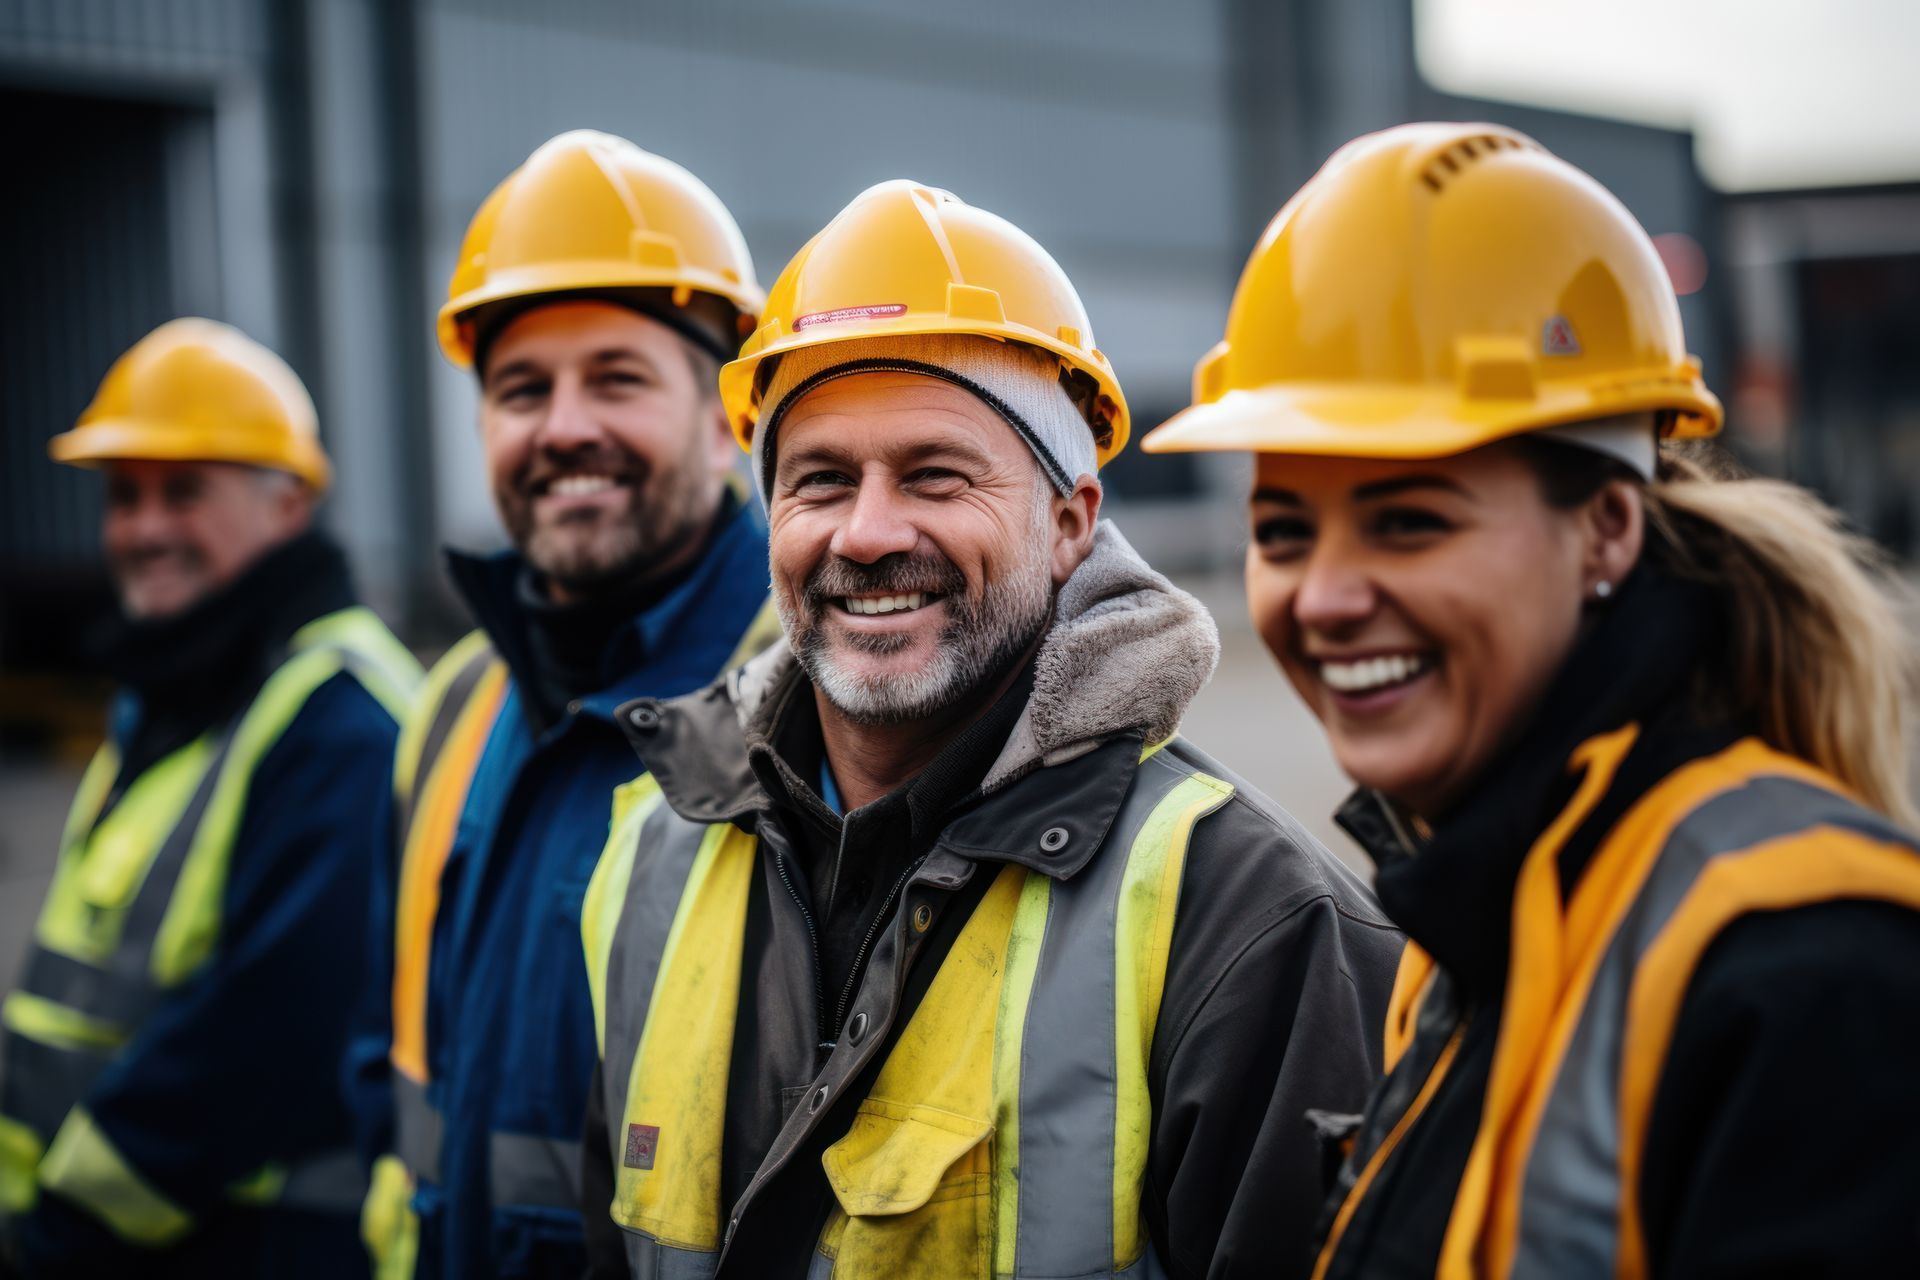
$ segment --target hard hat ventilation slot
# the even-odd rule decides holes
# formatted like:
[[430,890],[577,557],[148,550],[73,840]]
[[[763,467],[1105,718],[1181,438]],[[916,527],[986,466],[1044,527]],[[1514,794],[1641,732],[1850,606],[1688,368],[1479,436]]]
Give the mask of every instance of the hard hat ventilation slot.
[[1440,151],[1420,173],[1421,182],[1431,191],[1437,193],[1444,190],[1448,182],[1461,173],[1467,165],[1501,150],[1527,150],[1527,144],[1516,138],[1494,134],[1483,134],[1462,138]]

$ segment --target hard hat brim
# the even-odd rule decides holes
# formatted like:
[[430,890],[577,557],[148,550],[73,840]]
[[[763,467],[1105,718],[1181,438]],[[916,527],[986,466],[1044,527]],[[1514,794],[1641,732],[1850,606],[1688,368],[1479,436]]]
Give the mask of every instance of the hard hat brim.
[[1299,384],[1230,391],[1213,402],[1193,405],[1145,435],[1140,446],[1145,453],[1243,452],[1386,459],[1429,459],[1453,456],[1537,429],[1629,413],[1668,411],[1675,413],[1672,437],[1708,437],[1719,431],[1723,411],[1717,398],[1696,381],[1675,379],[1634,387],[1559,387],[1527,400],[1469,399],[1423,387],[1357,388],[1351,385]]
[[1130,432],[1129,411],[1116,378],[1111,372],[1092,365],[1070,346],[1018,324],[969,320],[959,324],[943,313],[864,321],[835,322],[830,333],[788,335],[722,366],[718,386],[738,444],[749,453],[760,407],[756,402],[755,375],[762,362],[796,351],[825,345],[882,339],[957,334],[1021,343],[1044,351],[1094,380],[1115,406],[1110,442],[1097,451],[1097,464],[1103,466],[1125,448]]
[[251,448],[234,433],[184,429],[174,424],[158,424],[135,419],[104,419],[87,423],[52,438],[47,445],[50,458],[63,464],[86,467],[122,460],[227,462],[284,470],[304,480],[317,494],[326,492],[332,480],[331,465],[318,444],[301,438],[288,443],[264,439],[259,448]]
[[765,302],[761,291],[715,273],[682,267],[652,268],[625,261],[584,260],[540,263],[497,273],[483,286],[450,299],[438,312],[437,335],[444,356],[459,368],[471,367],[473,354],[468,336],[462,330],[462,324],[473,312],[488,304],[549,294],[559,295],[579,291],[639,288],[684,289],[716,295],[733,305],[752,322]]

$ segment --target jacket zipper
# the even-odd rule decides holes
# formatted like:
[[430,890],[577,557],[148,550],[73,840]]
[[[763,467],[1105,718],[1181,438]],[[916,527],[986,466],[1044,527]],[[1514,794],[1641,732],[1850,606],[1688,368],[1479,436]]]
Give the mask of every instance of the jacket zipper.
[[808,934],[811,950],[813,983],[815,990],[817,1051],[831,1051],[832,1044],[823,1034],[824,996],[821,973],[822,969],[821,954],[815,922],[811,910],[796,888],[788,870],[786,854],[782,852],[776,858],[776,871],[800,912]]
[[841,994],[830,1029],[831,1035],[827,1045],[829,1049],[836,1044],[850,1004],[858,987],[868,955],[885,922],[889,919],[894,902],[904,886],[926,861],[926,856],[922,855],[897,878],[876,914],[857,952],[849,974],[847,985]]

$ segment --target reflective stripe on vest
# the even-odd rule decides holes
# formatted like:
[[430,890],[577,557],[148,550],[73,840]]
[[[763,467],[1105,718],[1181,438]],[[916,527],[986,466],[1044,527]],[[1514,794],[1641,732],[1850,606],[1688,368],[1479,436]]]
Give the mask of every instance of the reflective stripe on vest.
[[[15,1202],[30,1192],[32,1180],[55,1186],[59,1170],[33,1172],[96,1079],[169,992],[201,970],[218,939],[228,864],[256,768],[316,690],[344,668],[386,707],[403,703],[418,668],[372,613],[357,606],[317,620],[292,636],[289,654],[238,719],[169,754],[132,780],[113,810],[100,816],[120,764],[114,745],[103,746],[89,766],[70,813],[54,878],[20,985],[4,1002],[5,1070],[0,1075],[0,1112],[10,1119],[6,1159]],[[85,1203],[84,1188],[107,1184],[121,1162],[105,1139],[81,1128],[68,1147],[83,1157],[62,1162],[83,1184],[62,1192]],[[325,1185],[328,1205],[338,1199],[325,1179],[293,1169],[272,1179],[279,1195]]]
[[[443,1182],[444,1117],[430,1098],[426,1042],[426,998],[432,934],[439,903],[440,883],[473,777],[507,696],[507,669],[476,632],[442,661],[449,677],[430,690],[424,706],[432,708],[402,746],[402,766],[396,777],[403,849],[396,915],[396,958],[392,1000],[395,1121],[395,1152],[417,1180]],[[576,1210],[579,1202],[580,1147],[577,1141],[497,1131],[488,1137],[491,1203]]]
[[[1012,865],[1000,869],[893,1048],[847,1132],[823,1157],[838,1203],[818,1245],[818,1275],[1136,1276],[1155,1268],[1139,1209],[1152,1119],[1145,1078],[1191,827],[1230,798],[1233,788],[1161,754],[1148,752],[1101,851],[1075,878],[1061,883]],[[616,1188],[611,1216],[626,1228],[630,1270],[637,1276],[711,1276],[722,1244],[719,1160],[749,886],[757,860],[755,837],[729,825],[702,826],[679,819],[645,781],[630,789],[582,915],[589,964],[606,970],[598,1007]]]
[[427,713],[408,722],[397,756],[396,799],[402,854],[396,897],[391,1059],[393,1072],[397,1153],[418,1180],[440,1182],[444,1120],[428,1096],[426,1005],[431,937],[438,908],[441,878],[479,759],[507,696],[507,671],[479,631],[464,639],[435,669],[423,705]]
[[[445,866],[453,847],[470,785],[508,693],[508,672],[482,631],[465,636],[435,667],[418,714],[406,723],[396,756],[395,794],[402,859],[397,900],[390,1059],[395,1069],[396,1153],[416,1179],[441,1183],[445,1120],[431,1099],[427,1044],[427,998],[432,938]],[[579,1142],[497,1131],[488,1138],[491,1203],[578,1209],[581,1160]],[[781,635],[777,612],[770,599],[759,608],[723,669],[731,669],[760,652]]]
[[[1920,862],[1909,838],[1841,792],[1825,774],[1750,739],[1677,769],[1648,792],[1608,831],[1563,909],[1555,866],[1561,842],[1543,840],[1529,853],[1516,899],[1512,973],[1537,975],[1533,992],[1509,990],[1481,1123],[1450,1217],[1437,1274],[1534,1280],[1574,1275],[1645,1277],[1648,1271],[1638,1212],[1639,1158],[1675,1019],[1698,960],[1724,926],[1743,913],[1845,899],[1887,901],[1920,910]],[[1630,739],[1597,761],[1607,780]],[[1339,1242],[1322,1254],[1323,1272]],[[1366,1190],[1364,1180],[1342,1216]]]

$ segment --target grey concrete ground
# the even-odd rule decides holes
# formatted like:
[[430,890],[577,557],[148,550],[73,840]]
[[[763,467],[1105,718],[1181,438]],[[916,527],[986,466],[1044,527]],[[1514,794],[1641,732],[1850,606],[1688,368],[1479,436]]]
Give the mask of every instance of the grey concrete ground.
[[[1346,790],[1317,727],[1298,702],[1244,618],[1237,579],[1191,580],[1185,584],[1211,606],[1222,627],[1223,653],[1219,673],[1193,706],[1184,729],[1190,738],[1230,768],[1277,799],[1332,848],[1360,864],[1359,854],[1327,818]],[[9,989],[50,876],[66,806],[78,780],[77,767],[0,757],[0,990]]]

